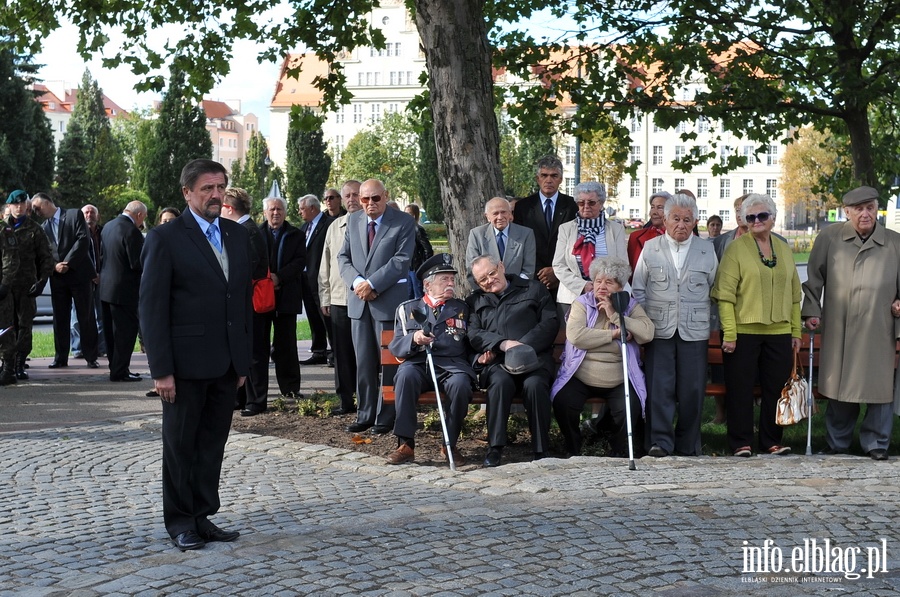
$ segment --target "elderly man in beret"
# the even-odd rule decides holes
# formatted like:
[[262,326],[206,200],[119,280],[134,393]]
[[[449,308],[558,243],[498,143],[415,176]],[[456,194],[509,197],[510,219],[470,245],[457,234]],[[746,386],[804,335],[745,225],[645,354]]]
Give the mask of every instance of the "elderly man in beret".
[[500,466],[502,451],[507,439],[506,428],[513,396],[521,393],[528,418],[535,461],[543,458],[549,449],[550,403],[550,384],[555,372],[552,348],[559,329],[555,302],[546,287],[540,282],[507,275],[501,261],[490,255],[482,255],[472,262],[472,273],[479,287],[467,300],[470,309],[469,342],[479,354],[478,363],[487,367],[482,378],[487,388],[487,412],[489,449],[484,462],[486,467]]
[[4,311],[2,328],[13,325],[14,329],[0,337],[0,357],[4,363],[0,373],[0,385],[6,385],[29,379],[25,367],[25,362],[32,349],[32,336],[33,322],[36,312],[36,298],[45,286],[54,266],[48,237],[37,223],[28,217],[29,197],[24,190],[13,190],[6,199],[6,206],[9,210],[9,216],[2,224],[2,285],[8,296],[0,302]]
[[[394,329],[394,337],[389,347],[392,354],[403,361],[398,368],[394,381],[396,417],[393,432],[398,437],[398,448],[389,454],[387,460],[391,465],[414,461],[414,436],[417,424],[416,405],[423,388],[433,385],[430,373],[426,368],[426,347],[430,346],[442,397],[448,397],[450,405],[447,416],[447,427],[454,464],[460,466],[466,462],[456,446],[472,394],[472,385],[475,380],[475,374],[470,362],[466,340],[467,321],[469,312],[466,303],[453,297],[456,271],[452,264],[452,255],[443,253],[435,255],[423,263],[416,272],[424,287],[424,297],[403,302],[398,306]],[[423,313],[427,316],[422,323],[415,319]],[[446,455],[446,448],[442,448],[442,454]]]
[[808,264],[808,280],[803,285],[805,296],[801,314],[809,330],[821,329],[822,335],[818,388],[821,394],[829,398],[826,414],[827,454],[843,454],[849,451],[861,405],[867,405],[859,436],[862,451],[875,460],[886,460],[892,428],[893,375],[896,340],[898,336],[897,317],[900,312],[900,235],[877,223],[878,193],[874,188],[863,186],[846,193],[842,199],[847,222],[828,226],[816,239]]

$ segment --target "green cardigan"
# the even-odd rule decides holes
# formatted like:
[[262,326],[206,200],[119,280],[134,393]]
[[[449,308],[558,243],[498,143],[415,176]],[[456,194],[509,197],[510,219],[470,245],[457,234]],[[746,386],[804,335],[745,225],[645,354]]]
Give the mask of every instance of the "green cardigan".
[[752,234],[747,233],[730,243],[718,267],[715,284],[711,296],[718,304],[723,337],[722,341],[735,341],[738,333],[759,334],[790,334],[796,338],[801,338],[800,307],[802,294],[799,278],[790,247],[783,241],[772,235],[773,248],[777,257],[777,265],[773,268],[766,267],[760,260],[757,244]]

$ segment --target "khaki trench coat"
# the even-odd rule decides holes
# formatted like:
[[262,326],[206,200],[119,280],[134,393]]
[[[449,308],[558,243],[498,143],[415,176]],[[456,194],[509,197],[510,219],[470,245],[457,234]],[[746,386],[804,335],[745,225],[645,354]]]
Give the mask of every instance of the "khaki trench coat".
[[881,404],[893,402],[894,360],[898,323],[891,313],[891,303],[900,296],[900,235],[878,224],[870,237],[863,244],[850,222],[828,226],[817,238],[808,262],[808,280],[803,285],[805,297],[801,317],[819,317],[821,321],[822,342],[818,389],[824,396],[843,402]]

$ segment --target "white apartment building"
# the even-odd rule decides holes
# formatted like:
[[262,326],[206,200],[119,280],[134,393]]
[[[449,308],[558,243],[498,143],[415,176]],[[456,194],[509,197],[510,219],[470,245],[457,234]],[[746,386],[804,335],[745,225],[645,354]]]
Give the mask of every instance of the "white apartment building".
[[[625,177],[616,189],[610,189],[609,205],[618,211],[617,218],[647,218],[649,195],[655,190],[675,191],[686,187],[697,195],[701,224],[714,213],[722,216],[726,230],[733,226],[733,202],[736,197],[748,192],[767,193],[782,207],[777,187],[781,171],[779,157],[785,147],[775,140],[764,156],[754,157],[755,146],[747,140],[725,136],[719,152],[735,150],[748,157],[748,165],[725,176],[712,176],[712,164],[707,164],[689,173],[676,172],[671,165],[674,159],[691,151],[709,152],[716,124],[701,120],[689,127],[684,125],[674,130],[661,130],[653,125],[651,114],[636,116],[625,123],[630,131],[631,160],[641,162],[635,177]],[[371,12],[371,23],[382,30],[386,40],[386,49],[358,48],[341,60],[349,91],[354,95],[350,103],[327,115],[323,128],[325,139],[338,156],[351,138],[364,128],[382,118],[384,113],[402,111],[410,100],[423,91],[418,78],[426,67],[415,24],[400,0],[388,0]],[[326,66],[309,55],[305,60],[299,77],[288,77],[287,71],[304,57],[292,53],[285,58],[270,108],[271,130],[269,140],[270,156],[274,162],[284,165],[290,108],[296,105],[319,109],[322,94],[311,84],[315,76],[328,74]],[[565,166],[563,190],[570,195],[575,185],[575,139],[568,137],[558,151]],[[698,135],[696,142],[684,143],[678,136],[695,129]],[[682,92],[682,100],[692,98],[695,89],[688,85]],[[497,84],[506,84],[506,73],[498,73]],[[785,226],[790,222],[779,212],[779,226]]]

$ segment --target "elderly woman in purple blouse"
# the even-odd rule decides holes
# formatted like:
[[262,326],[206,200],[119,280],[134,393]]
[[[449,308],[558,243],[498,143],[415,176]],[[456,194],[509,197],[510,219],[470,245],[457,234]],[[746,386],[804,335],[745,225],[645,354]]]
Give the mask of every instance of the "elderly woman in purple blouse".
[[[567,339],[561,366],[551,390],[554,414],[564,438],[567,452],[571,455],[580,455],[582,442],[580,420],[586,400],[592,397],[605,398],[613,424],[613,432],[611,440],[612,456],[627,456],[627,437],[624,378],[620,340],[620,316],[613,308],[610,296],[624,288],[631,274],[631,268],[626,260],[616,257],[598,257],[590,264],[590,278],[593,282],[592,292],[581,295],[572,304],[566,326]],[[639,344],[647,343],[654,338],[654,325],[639,304],[632,297],[625,315],[625,320],[632,418],[636,450],[642,445],[642,417],[646,393],[644,377],[639,361]]]

